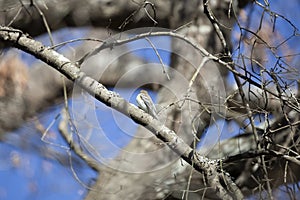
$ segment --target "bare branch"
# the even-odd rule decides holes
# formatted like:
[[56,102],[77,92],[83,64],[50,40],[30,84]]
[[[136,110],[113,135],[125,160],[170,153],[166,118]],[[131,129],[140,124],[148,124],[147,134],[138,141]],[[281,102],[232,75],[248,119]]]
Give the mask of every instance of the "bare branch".
[[[13,46],[33,55],[43,61],[63,74],[88,92],[101,102],[117,110],[145,127],[164,142],[175,152],[183,158],[187,162],[192,165],[199,172],[204,174],[207,179],[209,186],[213,187],[218,194],[218,196],[227,199],[231,199],[232,195],[238,199],[242,199],[243,195],[237,186],[233,182],[228,174],[219,171],[218,168],[217,161],[211,160],[203,156],[196,152],[187,144],[173,131],[168,128],[159,121],[154,119],[153,117],[134,106],[121,97],[116,93],[108,90],[100,83],[89,77],[75,65],[71,63],[71,61],[55,51],[44,46],[40,43],[30,38],[16,30],[6,27],[0,27],[0,40],[3,42],[9,43]],[[225,188],[222,183],[225,183]]]

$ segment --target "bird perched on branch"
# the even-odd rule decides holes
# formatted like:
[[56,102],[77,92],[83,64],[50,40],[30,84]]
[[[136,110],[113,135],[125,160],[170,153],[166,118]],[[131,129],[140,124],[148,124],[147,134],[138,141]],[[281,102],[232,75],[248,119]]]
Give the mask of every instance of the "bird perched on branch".
[[142,89],[138,95],[137,94],[136,100],[138,104],[138,107],[146,112],[155,118],[158,119],[158,117],[157,113],[156,108],[152,100],[147,91],[143,90]]

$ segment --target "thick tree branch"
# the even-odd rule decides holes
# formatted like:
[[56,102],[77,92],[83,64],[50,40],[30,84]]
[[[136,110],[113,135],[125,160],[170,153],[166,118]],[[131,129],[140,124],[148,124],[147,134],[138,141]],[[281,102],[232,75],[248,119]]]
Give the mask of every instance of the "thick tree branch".
[[68,59],[62,55],[51,49],[44,46],[40,43],[30,38],[18,30],[0,26],[0,41],[7,43],[32,55],[46,63],[57,70],[69,79],[77,84],[103,103],[117,110],[127,116],[132,118],[136,122],[144,126],[165,143],[175,152],[179,155],[187,162],[193,166],[197,171],[204,174],[210,187],[214,188],[220,198],[230,199],[233,197],[237,199],[242,199],[243,195],[236,185],[231,180],[228,174],[221,172],[217,164],[217,161],[211,160],[201,155],[195,151],[171,130],[159,121],[154,119],[148,114],[139,109],[135,106],[129,103],[123,98],[116,93],[108,90],[100,83],[89,77]]

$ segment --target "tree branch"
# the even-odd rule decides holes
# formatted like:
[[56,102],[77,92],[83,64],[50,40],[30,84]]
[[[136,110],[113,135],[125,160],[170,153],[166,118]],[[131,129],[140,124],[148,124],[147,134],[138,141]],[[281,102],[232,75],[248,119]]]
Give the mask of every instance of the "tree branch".
[[153,133],[157,137],[167,144],[171,149],[179,155],[199,172],[204,174],[210,187],[214,188],[220,198],[231,199],[233,197],[237,199],[242,199],[243,195],[237,186],[233,182],[228,174],[220,171],[216,161],[205,157],[196,152],[178,136],[175,132],[171,130],[159,121],[127,101],[118,94],[107,89],[100,83],[88,76],[67,58],[53,50],[32,39],[18,30],[7,27],[0,26],[0,41],[7,43],[32,55],[46,63],[57,70],[61,73],[84,89],[90,94],[95,96],[99,101],[131,118],[138,124],[142,125]]

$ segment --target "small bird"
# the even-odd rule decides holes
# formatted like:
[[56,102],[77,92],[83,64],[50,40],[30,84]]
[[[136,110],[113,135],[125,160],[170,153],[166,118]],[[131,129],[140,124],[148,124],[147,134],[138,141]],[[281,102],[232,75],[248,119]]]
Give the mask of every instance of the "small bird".
[[155,118],[158,119],[158,117],[157,113],[156,108],[152,100],[147,91],[143,90],[142,89],[138,95],[137,94],[136,100],[138,104],[138,107],[146,112]]

